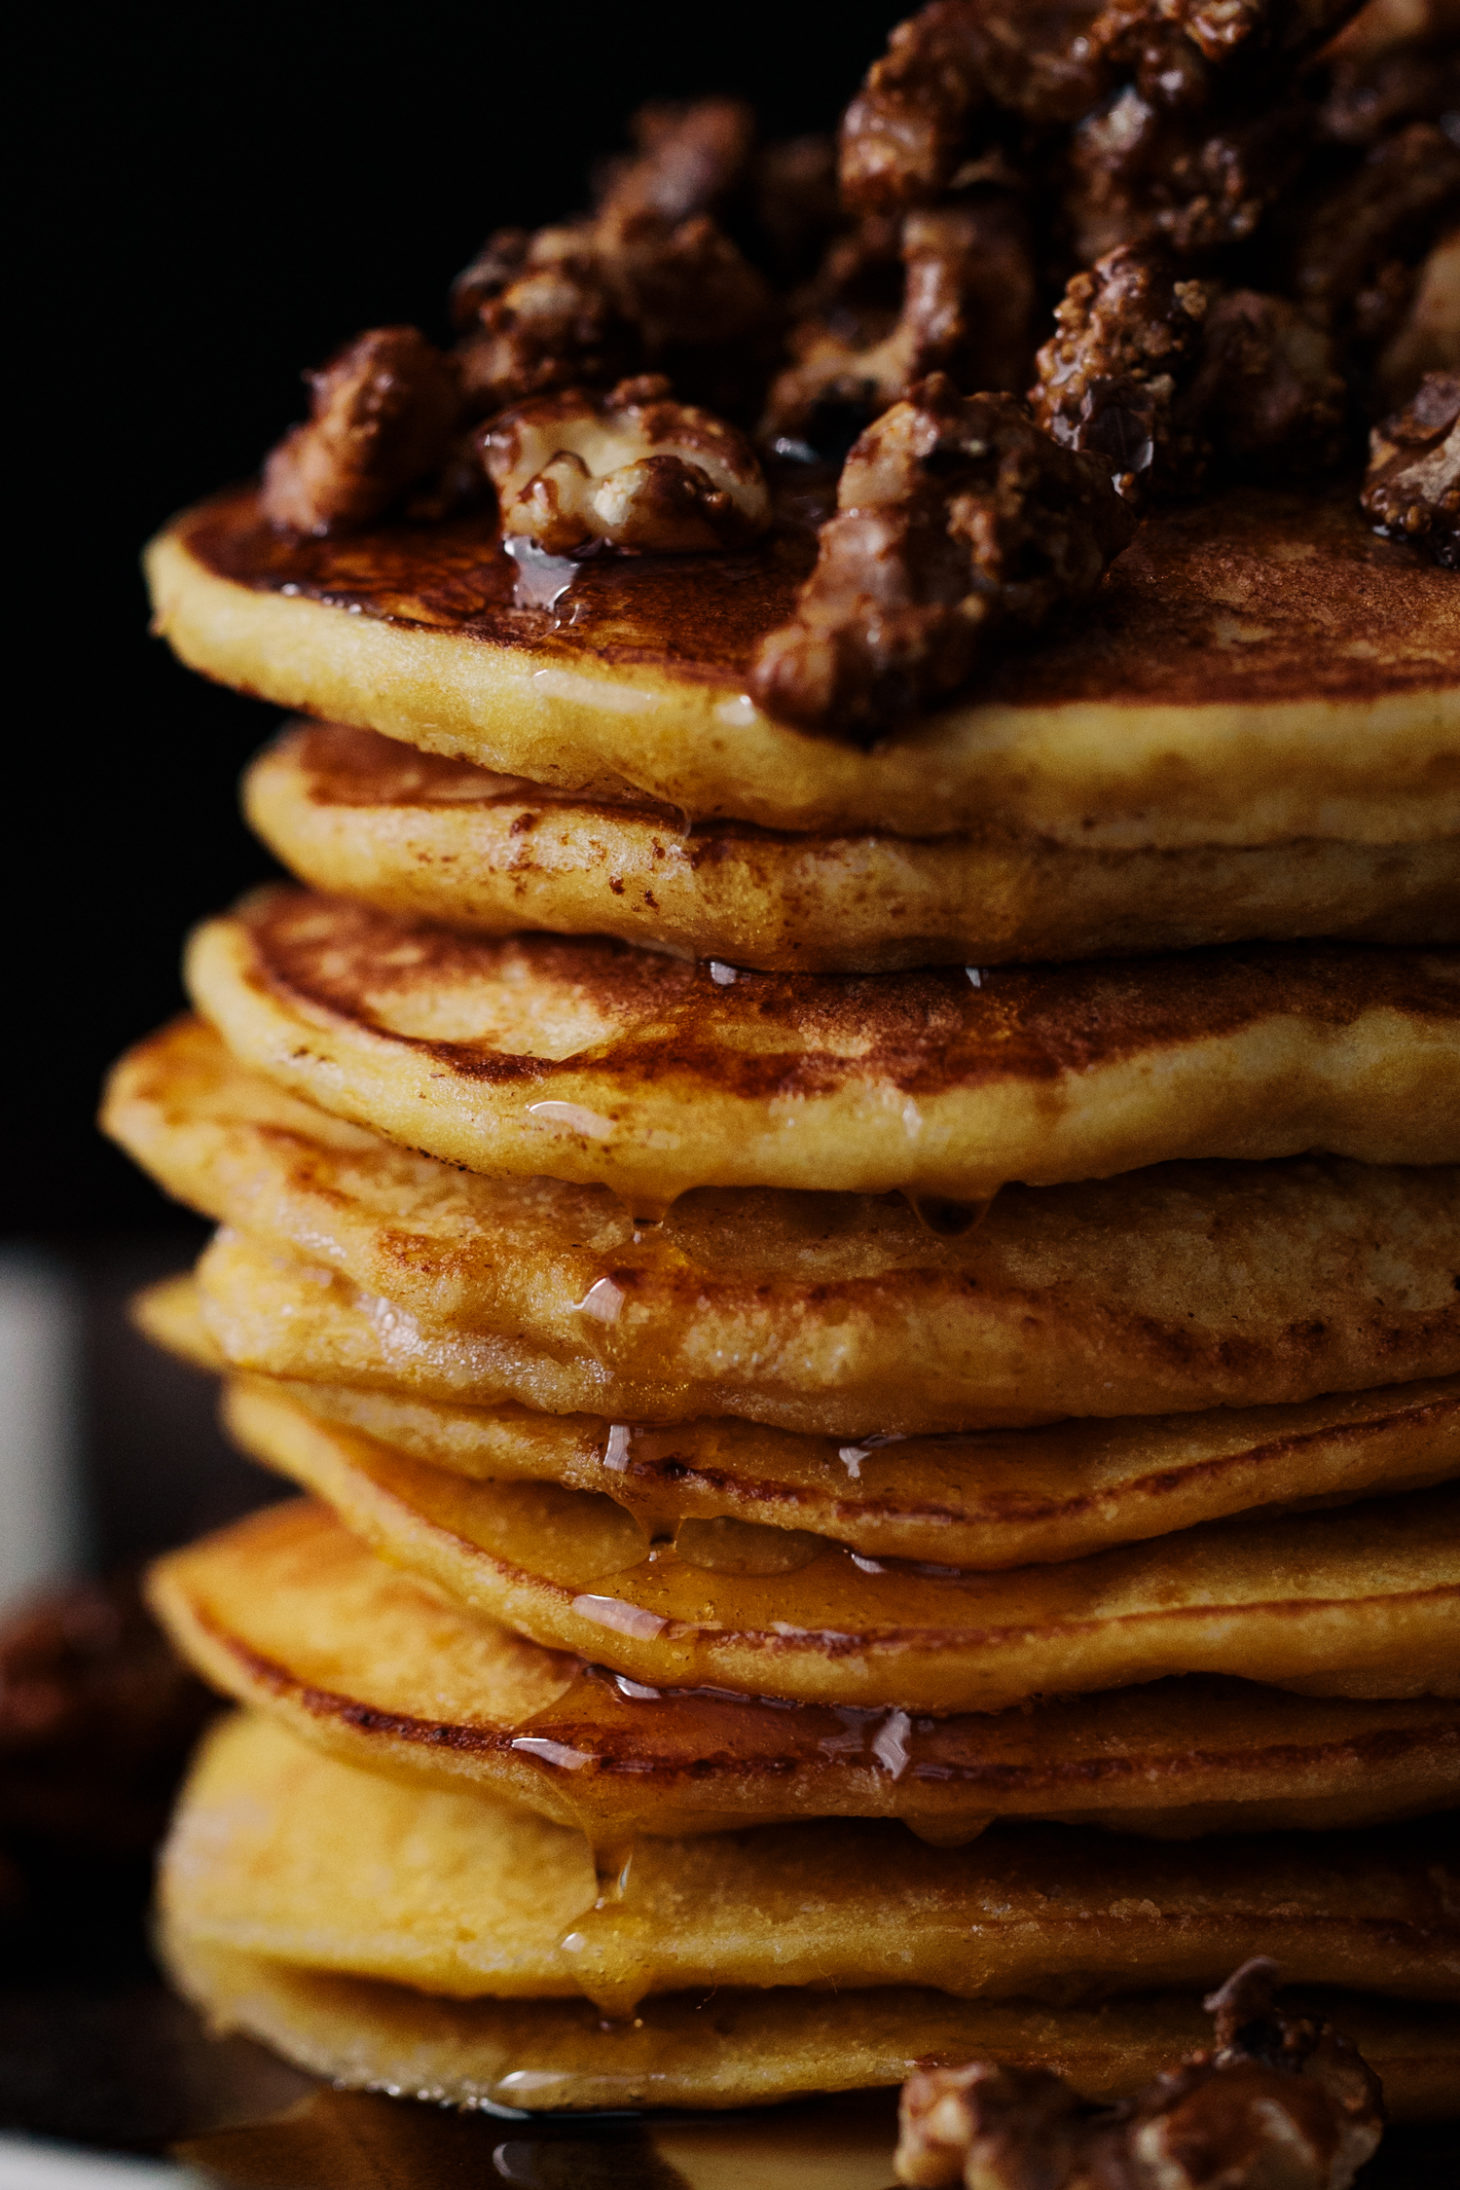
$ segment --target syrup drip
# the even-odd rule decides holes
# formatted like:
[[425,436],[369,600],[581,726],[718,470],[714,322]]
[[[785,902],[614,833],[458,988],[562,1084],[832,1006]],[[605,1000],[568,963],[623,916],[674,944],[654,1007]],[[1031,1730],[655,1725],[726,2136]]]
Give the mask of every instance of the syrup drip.
[[906,1194],[905,1198],[919,1222],[926,1231],[938,1238],[958,1238],[966,1236],[981,1224],[992,1204],[993,1197],[977,1201],[960,1201],[941,1197]]
[[873,1452],[891,1444],[907,1441],[905,1433],[875,1433],[864,1438],[860,1443],[844,1445],[838,1448],[838,1458],[854,1482],[860,1482],[862,1464]]

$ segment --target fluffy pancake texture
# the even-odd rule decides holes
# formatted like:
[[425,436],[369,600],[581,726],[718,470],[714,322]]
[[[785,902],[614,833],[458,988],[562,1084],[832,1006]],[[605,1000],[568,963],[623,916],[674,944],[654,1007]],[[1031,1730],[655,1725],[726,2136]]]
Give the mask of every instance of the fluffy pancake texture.
[[232,1393],[226,1419],[244,1448],[326,1499],[355,1534],[467,1606],[550,1647],[577,1653],[656,1686],[717,1687],[799,1701],[937,1712],[1002,1709],[1041,1694],[1076,1693],[1194,1672],[1240,1674],[1259,1664],[1267,1681],[1342,1696],[1460,1695],[1460,1492],[1449,1489],[1311,1515],[1222,1523],[1071,1562],[988,1573],[873,1560],[809,1533],[765,1530],[730,1521],[694,1526],[657,1545],[611,1498],[545,1483],[471,1483],[314,1417],[281,1393],[253,1386]]
[[608,2015],[633,2015],[646,1995],[715,1988],[924,1986],[964,1997],[1039,1997],[1061,2004],[1147,1990],[1215,1985],[1232,1964],[1260,1951],[1276,1956],[1294,1980],[1442,2001],[1460,1998],[1460,1932],[1443,1842],[1432,1824],[1298,1842],[1279,1836],[1166,1847],[1026,1825],[957,1850],[920,1845],[896,1826],[842,1820],[643,1844],[605,1894],[583,1836],[480,1796],[423,1792],[322,1756],[267,1720],[226,1722],[204,1745],[161,1862],[163,1918],[201,1943],[462,1997],[588,1997]]
[[1342,1701],[1296,1696],[1241,1680],[1184,1679],[1004,1712],[932,1718],[656,1690],[529,1643],[375,1558],[324,1507],[290,1503],[165,1559],[153,1574],[152,1601],[182,1651],[212,1683],[345,1761],[433,1787],[478,1789],[587,1830],[600,1845],[634,1833],[671,1836],[804,1816],[900,1817],[935,1841],[969,1837],[996,1815],[1065,1818],[1175,1839],[1215,1831],[1367,1824],[1441,1808],[1460,1797],[1460,1713],[1452,1701]]
[[1339,945],[1279,945],[1070,968],[939,969],[896,976],[773,975],[694,965],[604,941],[526,935],[498,942],[400,922],[350,903],[274,888],[196,931],[186,961],[192,998],[240,1058],[329,1109],[466,1168],[603,1184],[646,1207],[704,1185],[987,1196],[1012,1179],[1041,1184],[1098,1177],[1175,1158],[1274,1158],[1316,1149],[1380,1163],[1460,1161],[1460,960],[1454,952],[1400,952]]
[[1261,938],[1323,936],[1426,945],[1460,942],[1460,837],[1368,844],[1311,837],[1268,844],[1110,850],[1055,843],[1028,832],[920,839],[883,832],[797,836],[736,822],[698,823],[667,807],[577,798],[343,725],[294,724],[254,762],[244,781],[249,822],[294,873],[314,888],[394,915],[493,936],[528,929],[609,936],[694,957],[771,970],[882,971],[944,963],[984,965],[1174,949]]
[[[1092,2099],[1133,2094],[1181,2053],[1209,2042],[1210,2022],[1192,1995],[1150,1995],[1088,2008],[1047,2008],[1024,2002],[963,2001],[910,1987],[833,1994],[791,1989],[655,1997],[630,2022],[606,2023],[588,2001],[459,2001],[205,1946],[175,1926],[161,1942],[174,1980],[219,2029],[247,2031],[335,2084],[463,2107],[507,2106],[521,2109],[724,2108],[902,2082],[917,2069],[987,2057],[1012,2065],[1054,2067]],[[1452,2008],[1397,2003],[1343,1993],[1315,1995],[1313,2004],[1352,2037],[1383,2078],[1387,2110],[1394,2119],[1436,2119],[1449,2113],[1460,2056],[1460,2018]]]
[[1334,1161],[1161,1167],[1115,1181],[1002,1192],[987,1211],[916,1212],[904,1198],[704,1191],[681,1198],[659,1224],[639,1224],[612,1193],[549,1180],[483,1179],[398,1147],[295,1098],[235,1063],[210,1031],[182,1023],[143,1045],[115,1071],[103,1113],[109,1131],[177,1197],[249,1235],[219,1241],[200,1266],[205,1316],[223,1355],[237,1366],[448,1401],[520,1400],[548,1412],[586,1411],[638,1422],[726,1414],[839,1437],[1288,1401],[1460,1371],[1460,1175],[1452,1169],[1394,1170]]
[[[725,1522],[756,1528],[815,1532],[861,1552],[990,1569],[1075,1556],[1235,1513],[1354,1498],[1380,1490],[1414,1488],[1460,1475],[1460,1380],[1450,1378],[1327,1398],[1294,1407],[1213,1410],[1194,1416],[1140,1417],[850,1444],[714,1417],[662,1428],[583,1415],[548,1416],[523,1407],[472,1408],[296,1379],[261,1383],[316,1418],[468,1480],[542,1481],[607,1495],[653,1537]],[[194,1282],[185,1276],[153,1286],[134,1306],[138,1322],[158,1343],[205,1369],[224,1365],[207,1331]]]
[[[663,1424],[715,1412],[864,1444],[870,1437],[1037,1424],[1074,1412],[1208,1409],[1220,1404],[1280,1402],[1338,1387],[1367,1388],[1379,1377],[1410,1379],[1455,1373],[1451,1302],[1432,1309],[1420,1282],[1415,1303],[1351,1303],[1347,1328],[1294,1311],[1292,1319],[1261,1321],[1256,1302],[1238,1300],[1212,1329],[1182,1330],[1174,1297],[1151,1330],[1125,1302],[1090,1306],[1082,1324],[1057,1295],[1025,1304],[1029,1374],[1018,1378],[1016,1313],[913,1315],[897,1295],[879,1317],[853,1298],[842,1328],[805,1318],[809,1374],[801,1387],[794,1378],[794,1323],[766,1362],[742,1355],[691,1361],[691,1373],[672,1377],[673,1361],[635,1373],[635,1362],[594,1334],[563,1358],[512,1337],[424,1323],[396,1302],[360,1291],[330,1272],[225,1230],[197,1264],[199,1300],[210,1337],[230,1367],[445,1402],[492,1405],[507,1399],[552,1413],[593,1409],[611,1420]],[[710,1316],[686,1331],[687,1348],[734,1341],[734,1324]],[[1126,1331],[1140,1344],[1129,1359],[1119,1352]],[[922,1357],[929,1358],[929,1382],[916,1381]],[[939,1360],[937,1342],[945,1330],[950,1352]]]
[[513,606],[518,572],[480,517],[430,528],[386,527],[341,539],[290,539],[265,523],[251,491],[227,495],[174,521],[147,559],[157,625],[190,666],[279,703],[592,797],[649,796],[701,818],[729,816],[793,830],[891,829],[910,835],[1005,827],[1100,849],[1263,843],[1315,836],[1383,843],[1460,832],[1460,614],[1450,578],[1406,548],[1374,540],[1347,499],[1246,489],[1150,516],[1086,613],[1030,651],[1008,655],[981,690],[866,754],[767,719],[744,692],[755,643],[788,615],[804,559],[778,542],[752,553],[580,566],[558,610]]

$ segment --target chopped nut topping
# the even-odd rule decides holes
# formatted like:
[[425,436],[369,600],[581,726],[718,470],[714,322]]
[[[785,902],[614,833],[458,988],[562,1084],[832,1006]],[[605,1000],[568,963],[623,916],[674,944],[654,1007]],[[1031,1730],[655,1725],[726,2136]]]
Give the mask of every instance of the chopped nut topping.
[[1408,120],[1438,120],[1448,111],[1460,110],[1460,9],[1455,0],[1371,0],[1327,49],[1328,87],[1322,109],[1322,123],[1327,135],[1346,144],[1367,145]]
[[1347,387],[1335,364],[1334,347],[1327,329],[1298,306],[1280,297],[1243,289],[1217,297],[1207,316],[1187,400],[1190,412],[1230,468],[1234,465],[1257,470],[1261,476],[1302,475],[1339,463],[1349,447]]
[[1393,335],[1410,304],[1421,264],[1441,234],[1460,214],[1460,150],[1435,124],[1415,121],[1376,141],[1357,170],[1304,208],[1292,283],[1296,297],[1362,349],[1372,349]]
[[[1098,5],[1015,5],[1013,0],[934,0],[892,32],[887,54],[876,62],[844,117],[841,142],[841,184],[844,202],[856,212],[882,212],[933,201],[953,182],[961,166],[997,138],[1000,108],[1039,123],[1070,123],[1090,105],[1102,87],[1080,36],[1099,12]],[[982,125],[984,143],[975,142],[975,126]]]
[[1460,568],[1460,373],[1429,372],[1412,401],[1373,430],[1361,504],[1376,531],[1392,539],[1408,541],[1424,548],[1444,568]]
[[749,189],[754,118],[739,101],[709,100],[683,107],[647,106],[634,120],[638,152],[610,166],[594,214],[529,235],[515,230],[498,231],[453,286],[454,310],[463,334],[458,353],[467,397],[477,417],[563,387],[606,386],[634,370],[663,368],[693,391],[753,414],[755,398],[742,396],[739,384],[758,367],[762,378],[776,314],[768,283],[711,215],[729,194]]
[[274,523],[302,533],[323,534],[335,529],[366,524],[381,516],[402,491],[445,462],[462,405],[453,365],[412,327],[374,329],[356,338],[309,378],[312,392],[310,421],[292,431],[267,460],[262,491],[263,512]]
[[716,211],[745,178],[752,157],[756,132],[754,113],[743,101],[711,98],[687,104],[652,103],[640,108],[630,124],[636,152],[608,165],[599,197],[599,213],[630,220],[645,213],[672,224],[698,213]]
[[1012,392],[1021,388],[1028,375],[1037,292],[1027,217],[1019,197],[1005,191],[910,213],[902,221],[900,240],[903,288],[900,316],[881,338],[861,346],[846,325],[846,315],[808,317],[789,338],[799,360],[778,378],[771,390],[764,429],[768,435],[789,435],[819,442],[818,421],[828,414],[866,424],[933,370],[946,370],[961,386]]
[[667,379],[646,377],[621,383],[604,398],[577,389],[524,404],[494,420],[480,435],[483,463],[499,494],[504,532],[532,539],[549,554],[567,555],[598,543],[639,551],[683,552],[741,545],[766,526],[770,513],[767,487],[752,448],[737,431],[703,411],[670,400]]
[[568,385],[610,383],[633,365],[641,347],[609,286],[596,241],[585,226],[548,227],[529,238],[516,231],[497,232],[453,289],[458,312],[476,317],[456,352],[467,402],[477,416]]
[[1248,1963],[1205,2003],[1216,2019],[1216,2042],[1121,2106],[1100,2109],[1084,2104],[1066,2080],[1045,2070],[1004,2069],[988,2064],[923,2072],[904,2085],[896,2172],[900,2183],[926,2190],[1155,2190],[1271,2190],[1346,2190],[1381,2141],[1382,2113],[1379,2083],[1351,2045],[1320,2019],[1284,2013],[1273,2006],[1274,1965],[1261,1959]]
[[1308,119],[1306,107],[1297,100],[1245,109],[1217,124],[1203,111],[1172,110],[1129,85],[1082,121],[1073,135],[1066,209],[1079,257],[1089,262],[1123,243],[1160,243],[1184,256],[1208,253],[1247,240],[1301,164]]
[[1238,465],[1260,461],[1263,471],[1302,472],[1336,462],[1346,448],[1347,394],[1326,329],[1285,299],[1243,289],[1221,294],[1214,283],[1179,279],[1170,261],[1148,250],[1122,247],[1073,279],[1056,314],[1057,332],[1038,357],[1039,381],[1030,398],[1036,417],[1061,444],[1100,453],[1110,463],[1118,491],[1129,499],[1194,490],[1215,453]]
[[[1088,596],[1146,499],[1199,491],[1207,476],[1308,474],[1353,456],[1359,427],[1460,361],[1460,10],[1453,0],[933,0],[897,27],[831,139],[758,146],[752,109],[734,98],[647,106],[633,119],[631,149],[600,171],[590,212],[537,231],[499,229],[454,286],[455,349],[447,361],[408,328],[366,335],[316,377],[313,415],[269,459],[263,502],[274,522],[304,530],[447,516],[495,482],[507,532],[570,555],[602,545],[658,553],[738,547],[769,525],[766,486],[741,431],[753,421],[789,467],[778,509],[788,525],[822,514],[827,469],[852,450],[794,620],[762,645],[753,686],[769,713],[818,733],[864,740],[948,693],[1059,604]],[[1449,484],[1431,493],[1432,453],[1387,445],[1367,488],[1375,523],[1450,556]],[[1028,411],[1008,400],[1036,376]]]
[[173,1789],[192,1742],[212,1707],[204,1689],[177,1661],[140,1602],[135,1582],[120,1579],[62,1586],[8,1610],[0,1630],[0,1835],[56,1846],[84,1847],[96,1853],[143,1853],[161,1830]]
[[1058,447],[1010,396],[961,397],[946,376],[935,373],[889,410],[854,444],[839,481],[837,514],[821,529],[817,564],[800,594],[796,620],[764,640],[752,674],[752,689],[767,713],[810,730],[872,741],[891,722],[946,695],[967,678],[998,634],[1033,630],[1061,601],[1086,599],[1135,528],[1100,459]]
[[1180,489],[1196,483],[1205,462],[1205,438],[1178,410],[1178,388],[1188,377],[1213,295],[1212,284],[1177,277],[1169,261],[1157,253],[1124,246],[1099,259],[1091,270],[1073,277],[1056,312],[1056,333],[1037,355],[1038,382],[1030,397],[1035,418],[1062,446],[1093,451],[1109,463],[1118,491],[1132,499],[1149,488]]
[[1374,376],[1376,407],[1385,410],[1399,406],[1415,392],[1427,372],[1450,369],[1460,362],[1460,231],[1459,227],[1439,241],[1416,273],[1406,313],[1375,364]]

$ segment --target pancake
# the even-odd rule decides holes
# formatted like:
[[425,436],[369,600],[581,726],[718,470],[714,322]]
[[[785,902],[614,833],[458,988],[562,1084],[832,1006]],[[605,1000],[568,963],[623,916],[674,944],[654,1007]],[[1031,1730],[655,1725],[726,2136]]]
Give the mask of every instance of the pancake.
[[[1407,1252],[1402,1228],[1386,1261],[1363,1225],[1383,1210],[1384,1194],[1366,1195],[1351,1237],[1297,1238],[1280,1223],[1250,1225],[1249,1240],[1286,1249],[1293,1269],[1240,1263],[1237,1297],[1213,1298],[1225,1273],[1205,1234],[1213,1212],[1199,1205],[1192,1213],[1203,1232],[1173,1264],[1171,1291],[1143,1318],[1139,1295],[1156,1293],[1160,1262],[1112,1273],[1129,1279],[1126,1298],[1106,1301],[1061,1286],[1057,1260],[1021,1298],[1014,1284],[991,1302],[950,1282],[920,1299],[910,1281],[836,1287],[801,1309],[796,1287],[772,1287],[740,1317],[728,1312],[752,1287],[728,1287],[676,1331],[668,1302],[663,1322],[678,1344],[656,1363],[651,1352],[657,1317],[616,1344],[613,1324],[599,1336],[596,1299],[577,1320],[593,1325],[568,1353],[503,1332],[427,1326],[397,1302],[357,1290],[343,1277],[224,1230],[197,1264],[198,1296],[209,1335],[230,1367],[453,1404],[493,1405],[508,1399],[551,1414],[585,1411],[635,1425],[726,1413],[800,1432],[869,1442],[872,1437],[1030,1424],[1075,1414],[1193,1411],[1226,1403],[1284,1402],[1338,1388],[1454,1373],[1456,1300],[1442,1253]],[[1330,1262],[1345,1279],[1365,1260],[1392,1278],[1392,1293],[1300,1291],[1282,1313],[1262,1313],[1304,1266]],[[1408,1216],[1402,1180],[1389,1205]],[[797,1346],[804,1348],[805,1380],[797,1381]],[[761,1329],[768,1333],[763,1354],[750,1350]],[[1038,1268],[1038,1240],[1021,1260]]]
[[[606,2022],[587,2002],[464,2002],[429,1997],[408,1987],[324,1973],[203,1946],[175,1928],[161,1941],[172,1979],[219,2031],[245,2031],[333,2084],[469,2108],[557,2109],[729,2108],[817,2093],[897,2085],[918,2069],[982,2058],[1061,2071],[1089,2098],[1110,2099],[1134,2093],[1184,2052],[1210,2042],[1210,2022],[1191,1995],[1148,1996],[1085,2008],[1044,2008],[1021,2002],[962,2001],[909,1987],[838,1994],[783,1990],[653,1998],[631,2022]],[[1460,2066],[1460,2015],[1450,2009],[1338,1994],[1312,1996],[1381,2074],[1390,2119],[1443,2119],[1450,2115]]]
[[650,1994],[789,1986],[836,1990],[910,1984],[966,1997],[1033,1998],[1060,2005],[1155,1989],[1208,1988],[1251,1954],[1271,1954],[1291,1982],[1333,1984],[1410,1999],[1460,2000],[1460,1918],[1440,1821],[1297,1843],[1281,1834],[1169,1847],[1027,1823],[958,1849],[922,1846],[895,1824],[821,1821],[637,1845],[603,1891],[584,1836],[501,1802],[404,1786],[321,1755],[266,1719],[239,1718],[213,1731],[194,1766],[159,1867],[162,1919],[202,1944],[464,1998],[589,1998],[606,2015],[629,2018]]
[[540,1648],[462,1608],[374,1557],[322,1507],[289,1503],[166,1558],[152,1571],[151,1602],[182,1652],[211,1683],[347,1762],[430,1786],[491,1794],[584,1830],[604,1849],[633,1834],[677,1835],[812,1816],[900,1818],[937,1843],[973,1837],[995,1816],[1055,1818],[1175,1839],[1219,1831],[1356,1826],[1425,1813],[1460,1801],[1460,1708],[1447,1701],[1345,1701],[1299,1697],[1242,1680],[1187,1679],[986,1715],[931,1718],[658,1691]]
[[[207,1315],[226,1356],[240,1366],[453,1401],[519,1399],[548,1412],[584,1411],[636,1422],[726,1414],[832,1435],[961,1429],[981,1424],[1287,1402],[1460,1370],[1460,1173],[1315,1162],[1160,1167],[1112,1182],[1002,1191],[989,1210],[912,1208],[906,1199],[763,1191],[699,1192],[680,1198],[659,1224],[638,1223],[612,1193],[548,1180],[484,1179],[397,1147],[293,1097],[234,1062],[212,1031],[183,1021],[140,1046],[113,1071],[104,1125],[172,1194],[257,1241],[220,1243],[203,1261]],[[302,1278],[296,1254],[339,1273]]]
[[240,1058],[326,1108],[470,1170],[601,1183],[649,1210],[703,1185],[987,1197],[1011,1179],[1039,1185],[1104,1176],[1175,1158],[1275,1158],[1317,1149],[1380,1164],[1460,1161],[1460,954],[1334,945],[1275,945],[1065,968],[938,969],[890,976],[772,975],[683,962],[604,940],[532,936],[493,941],[400,922],[357,905],[276,887],[195,932],[186,959],[193,1002]]
[[342,725],[294,724],[251,765],[243,786],[250,826],[303,882],[403,918],[493,936],[529,929],[602,936],[770,971],[881,971],[935,965],[1079,958],[1263,939],[1323,936],[1407,944],[1460,943],[1460,837],[1371,845],[1311,837],[1265,845],[1115,851],[1052,843],[1028,832],[921,839],[882,833],[798,836],[725,821],[691,825],[673,808],[576,798]]
[[672,1542],[652,1544],[630,1514],[603,1495],[542,1483],[469,1483],[311,1415],[281,1393],[256,1384],[231,1392],[226,1422],[249,1453],[326,1499],[354,1534],[467,1607],[553,1649],[574,1652],[653,1686],[710,1687],[805,1702],[938,1713],[1002,1709],[1040,1695],[1081,1693],[1194,1672],[1239,1675],[1260,1664],[1265,1681],[1343,1697],[1460,1696],[1460,1490],[1449,1487],[1317,1514],[1224,1522],[1076,1561],[988,1573],[866,1558],[822,1537],[726,1521],[688,1524]]
[[[475,1409],[292,1379],[265,1383],[309,1414],[468,1480],[543,1481],[607,1495],[651,1536],[673,1536],[685,1525],[730,1521],[763,1529],[813,1531],[863,1553],[990,1569],[1066,1558],[1260,1507],[1269,1511],[1440,1482],[1460,1473],[1460,1379],[1442,1379],[1279,1408],[1211,1411],[1195,1416],[1139,1417],[848,1446],[721,1417],[657,1429],[584,1415],[548,1416],[515,1405]],[[135,1318],[154,1340],[206,1370],[225,1366],[204,1324],[193,1280],[163,1280],[134,1304]]]
[[870,754],[768,721],[744,691],[756,642],[788,616],[810,539],[782,536],[747,554],[601,560],[557,569],[565,590],[554,608],[513,607],[519,574],[484,516],[423,528],[396,525],[334,539],[290,538],[265,523],[252,490],[230,493],[174,521],[147,556],[157,626],[189,665],[274,702],[598,799],[640,794],[703,818],[726,816],[791,830],[894,830],[911,836],[1006,828],[1102,850],[1275,842],[1316,836],[1386,844],[1460,832],[1460,609],[1450,578],[1409,549],[1372,538],[1345,484],[1327,499],[1247,488],[1151,516],[1089,607],[1030,650],[1007,656],[976,691]]

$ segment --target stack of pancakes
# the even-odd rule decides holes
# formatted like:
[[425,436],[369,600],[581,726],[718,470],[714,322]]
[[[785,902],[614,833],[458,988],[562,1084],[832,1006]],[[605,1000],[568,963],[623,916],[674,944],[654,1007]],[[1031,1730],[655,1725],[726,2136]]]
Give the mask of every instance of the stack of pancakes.
[[162,1868],[163,1939],[177,1981],[215,2017],[348,2084],[519,2108],[723,2104],[899,2081],[916,2065],[980,2055],[1056,2066],[1092,2095],[1131,2089],[1203,2031],[1199,1997],[1250,1953],[1268,1953],[1364,2047],[1399,2115],[1444,2111],[1460,2077],[1460,1947],[1452,1837],[1460,1769],[1460,648],[1453,578],[1366,534],[1344,505],[1251,490],[1151,520],[1088,615],[951,709],[866,753],[775,725],[743,695],[746,663],[795,590],[778,550],[569,566],[506,557],[482,516],[333,540],[279,536],[235,493],[174,524],[151,558],[161,628],[195,667],[316,718],[287,729],[247,781],[252,821],[299,877],[202,928],[188,957],[196,1010],[117,1067],[106,1122],[158,1180],[222,1227],[196,1270],[143,1302],[154,1336],[225,1371],[232,1433],[307,1493],[162,1563],[154,1601],[186,1656],[242,1708],[204,1748]]

